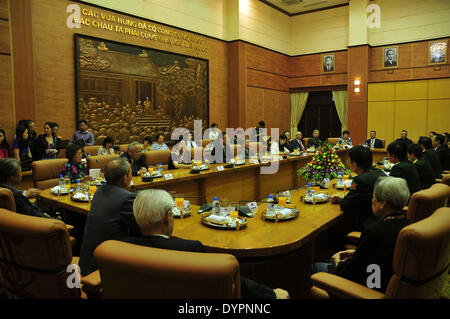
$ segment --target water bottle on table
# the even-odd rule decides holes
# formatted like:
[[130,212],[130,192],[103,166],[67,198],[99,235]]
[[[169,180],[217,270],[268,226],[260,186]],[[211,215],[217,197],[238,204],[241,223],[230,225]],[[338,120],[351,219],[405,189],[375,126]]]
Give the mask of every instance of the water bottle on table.
[[338,173],[337,184],[339,187],[343,187],[343,178],[342,173]]
[[384,160],[384,169],[389,169],[389,162],[387,157],[385,157]]
[[214,199],[212,203],[212,214],[215,215],[219,215],[220,213],[220,204],[218,198],[219,197],[214,197]]
[[160,163],[158,168],[161,175],[163,174],[163,167],[162,163]]
[[274,202],[273,195],[269,195],[268,197],[267,204],[267,214],[270,215],[274,215],[275,213],[275,206]]
[[313,197],[315,193],[315,190],[313,188],[311,183],[309,182],[307,185],[306,197]]
[[65,190],[65,184],[64,175],[61,174],[59,180],[59,186],[60,192],[64,192]]
[[77,179],[76,181],[76,185],[74,193],[82,192],[81,191],[81,183],[80,179]]

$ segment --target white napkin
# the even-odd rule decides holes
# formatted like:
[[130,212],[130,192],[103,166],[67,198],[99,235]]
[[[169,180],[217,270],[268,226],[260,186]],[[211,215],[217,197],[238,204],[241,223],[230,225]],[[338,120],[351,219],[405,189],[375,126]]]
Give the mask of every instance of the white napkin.
[[98,168],[96,169],[89,169],[89,177],[90,175],[93,179],[97,179],[100,174],[100,169]]
[[345,184],[345,187],[350,188],[352,184],[353,181],[351,180],[344,180],[343,183],[340,183],[336,186],[341,187],[343,188]]
[[317,199],[315,200],[324,200],[326,199],[326,195],[323,193],[318,193],[320,194],[316,194],[313,196]]
[[220,224],[224,224],[228,221],[229,217],[227,216],[211,215],[209,215],[208,218],[211,222],[212,221],[216,222]]
[[292,212],[292,210],[288,208],[283,208],[278,210],[277,209],[277,214],[280,216],[285,217],[291,214]]
[[66,191],[65,186],[64,188],[60,188],[60,186],[58,185],[56,186],[51,189],[51,193],[54,194],[58,194],[58,190],[60,190],[60,193],[67,193],[67,189]]
[[73,195],[74,200],[75,199],[82,200],[88,200],[88,197],[84,194],[79,192]]

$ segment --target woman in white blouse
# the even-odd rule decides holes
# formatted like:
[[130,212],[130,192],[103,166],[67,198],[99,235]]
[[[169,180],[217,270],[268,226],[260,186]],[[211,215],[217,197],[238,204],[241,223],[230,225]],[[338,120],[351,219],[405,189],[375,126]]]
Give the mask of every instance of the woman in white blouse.
[[289,153],[289,150],[285,147],[287,142],[287,137],[285,134],[281,134],[278,141],[272,143],[270,151],[270,154],[275,155],[287,153]]
[[114,155],[115,153],[113,148],[112,147],[112,146],[114,142],[113,138],[109,136],[104,139],[102,144],[103,146],[99,148],[98,153],[98,155]]

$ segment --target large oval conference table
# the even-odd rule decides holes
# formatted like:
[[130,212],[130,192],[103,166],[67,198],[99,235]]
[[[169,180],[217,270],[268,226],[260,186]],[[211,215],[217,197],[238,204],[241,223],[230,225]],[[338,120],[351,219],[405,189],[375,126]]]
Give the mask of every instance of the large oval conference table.
[[[249,164],[221,171],[216,171],[217,164],[211,165],[211,169],[198,174],[190,174],[188,170],[171,170],[174,179],[166,180],[161,178],[149,183],[142,182],[141,177],[133,177],[133,184],[136,189],[156,188],[176,192],[178,196],[188,199],[192,202],[192,215],[175,219],[173,235],[181,238],[201,241],[209,252],[231,253],[239,260],[242,274],[259,282],[264,283],[273,288],[286,288],[294,298],[309,297],[308,271],[312,261],[323,255],[322,259],[330,257],[332,252],[328,251],[333,245],[336,233],[340,236],[345,236],[345,232],[352,229],[347,227],[351,223],[342,212],[339,206],[331,203],[311,204],[304,203],[301,199],[306,193],[305,181],[294,172],[311,160],[311,156],[296,156],[280,161],[278,174],[260,175],[260,167],[265,164]],[[260,201],[255,216],[247,219],[247,225],[239,230],[215,228],[202,223],[201,214],[197,213],[200,204],[206,201],[211,202],[215,195],[221,199],[226,198],[232,203],[243,201],[256,201],[265,200],[268,195],[287,189],[291,189],[291,202],[300,212],[299,216],[290,220],[274,222],[264,220],[262,213],[267,205]],[[71,212],[88,215],[91,203],[73,202],[68,195],[62,196],[52,195],[48,189],[41,192],[41,198],[48,202],[53,206]],[[331,195],[345,196],[346,191],[330,187],[326,192]],[[347,151],[337,151],[345,164],[348,159]]]

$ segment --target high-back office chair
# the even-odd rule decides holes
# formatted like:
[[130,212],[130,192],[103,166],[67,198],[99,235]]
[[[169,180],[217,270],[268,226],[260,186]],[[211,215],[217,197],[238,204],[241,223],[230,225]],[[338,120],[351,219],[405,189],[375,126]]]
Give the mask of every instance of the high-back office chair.
[[113,155],[106,155],[102,156],[100,155],[94,156],[90,156],[86,158],[87,162],[87,165],[88,169],[95,169],[100,168],[103,173],[106,164],[109,160],[114,159],[119,157],[119,155],[115,154]]
[[[263,144],[260,142],[249,142],[249,155],[250,157],[259,155],[261,151],[262,154],[262,148]],[[266,152],[269,152],[270,150],[271,149],[267,148]],[[262,155],[264,155],[263,153]]]
[[69,299],[74,298],[80,298],[82,291],[78,288],[68,288],[67,279],[73,272],[67,272],[67,267],[71,264],[78,264],[78,257],[72,257],[71,246],[68,231],[64,223],[58,220],[35,217],[19,214],[0,208],[0,277],[9,298]]
[[331,137],[327,139],[328,143],[333,144],[331,145],[336,145],[338,143],[339,139],[339,137]]
[[16,207],[14,197],[12,193],[9,189],[5,188],[0,188],[0,208],[15,212],[16,211]]
[[144,153],[145,157],[145,161],[148,166],[153,166],[161,164],[166,165],[169,163],[169,158],[171,154],[171,150],[153,150],[151,151],[147,151]]
[[34,186],[35,187],[42,190],[53,187],[58,185],[62,166],[69,160],[65,159],[50,159],[46,160],[32,161],[32,171]]
[[439,209],[430,216],[420,221],[410,225],[402,229],[397,239],[393,262],[394,273],[389,282],[387,289],[384,294],[343,278],[331,274],[323,273],[314,274],[311,278],[315,287],[326,290],[330,295],[342,298],[363,298],[372,299],[387,298],[392,299],[397,298],[401,299],[410,298],[439,298],[448,272],[450,248],[450,208],[444,207]]
[[86,156],[89,154],[91,155],[89,156],[94,156],[98,155],[98,151],[102,145],[87,145],[85,146],[84,147],[84,152]]
[[442,176],[441,183],[445,184],[449,186],[450,186],[450,174],[443,174]]
[[[448,197],[450,196],[450,187],[441,183],[436,183],[429,188],[424,190],[419,191],[413,194],[410,199],[408,208],[407,212],[407,216],[411,221],[416,222],[425,218],[426,218],[435,212],[438,208],[447,206]],[[358,242],[362,232],[352,232],[346,236],[349,242],[354,245]],[[352,248],[351,246],[346,248]]]
[[94,255],[99,267],[104,298],[173,299],[201,299],[205,298],[222,299],[240,298],[240,274],[238,262],[234,256],[228,254],[200,253],[188,252],[145,247],[118,241],[110,240],[103,243],[95,249]]

